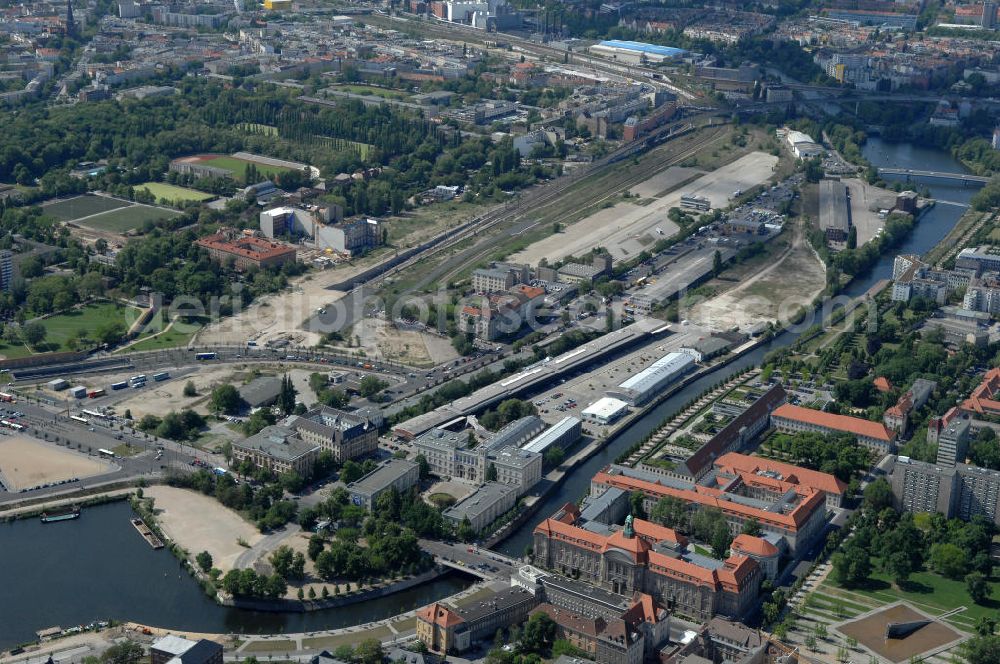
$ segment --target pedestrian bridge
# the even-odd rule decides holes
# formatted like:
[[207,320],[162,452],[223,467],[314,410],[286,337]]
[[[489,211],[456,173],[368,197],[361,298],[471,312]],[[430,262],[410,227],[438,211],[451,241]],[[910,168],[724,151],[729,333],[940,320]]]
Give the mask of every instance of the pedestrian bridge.
[[878,168],[879,175],[889,175],[904,176],[908,179],[915,178],[923,178],[956,181],[964,183],[980,183],[984,184],[990,181],[990,177],[969,174],[919,170],[896,168]]

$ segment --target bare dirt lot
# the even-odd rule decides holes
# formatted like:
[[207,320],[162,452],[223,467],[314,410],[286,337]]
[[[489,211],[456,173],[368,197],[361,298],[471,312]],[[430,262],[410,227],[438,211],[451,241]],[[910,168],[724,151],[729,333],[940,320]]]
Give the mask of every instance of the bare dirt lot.
[[69,479],[91,477],[108,472],[114,468],[112,464],[79,452],[67,450],[50,443],[24,436],[0,436],[0,472],[4,485],[10,490],[14,491]]
[[675,167],[669,168],[631,189],[631,193],[652,201],[645,205],[638,205],[631,202],[621,202],[609,208],[600,210],[512,256],[511,261],[535,265],[544,256],[550,263],[572,255],[583,255],[597,245],[607,249],[615,260],[626,260],[647,249],[659,239],[672,236],[679,228],[667,219],[669,208],[680,206],[680,197],[685,194],[697,194],[710,199],[713,208],[725,207],[737,191],[745,191],[770,179],[779,158],[763,152],[752,152],[669,193],[663,192],[697,173],[694,169]]
[[251,546],[263,539],[263,535],[251,524],[244,520],[240,515],[225,507],[213,498],[193,491],[166,486],[154,486],[145,490],[145,495],[155,499],[154,506],[158,513],[158,520],[165,534],[193,555],[206,550],[212,555],[213,565],[224,572],[232,569],[238,557],[248,549],[238,543],[239,538]]
[[341,348],[348,352],[356,352],[360,349],[365,353],[365,357],[380,360],[391,360],[418,367],[432,366],[456,359],[459,355],[454,349],[449,339],[421,331],[392,328],[384,319],[367,317],[360,320],[352,329],[352,335],[360,342],[360,346]]
[[718,331],[749,327],[762,322],[788,320],[801,307],[807,307],[822,292],[826,282],[826,267],[799,231],[795,228],[791,245],[769,265],[730,290],[717,296],[695,304],[688,310],[680,313],[682,317]]

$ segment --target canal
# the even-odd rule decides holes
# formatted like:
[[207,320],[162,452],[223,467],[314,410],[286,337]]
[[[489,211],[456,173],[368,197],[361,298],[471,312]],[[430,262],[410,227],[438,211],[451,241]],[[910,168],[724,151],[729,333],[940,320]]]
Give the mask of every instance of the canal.
[[[0,649],[35,639],[35,630],[56,625],[67,627],[103,619],[129,620],[176,630],[237,633],[289,633],[355,625],[382,618],[420,606],[468,587],[472,580],[458,573],[391,596],[342,608],[299,614],[265,613],[220,607],[208,598],[168,551],[153,551],[128,523],[131,510],[124,502],[86,509],[80,520],[44,525],[37,520],[24,520],[0,526]],[[596,472],[679,410],[681,406],[728,375],[759,363],[768,351],[791,344],[798,335],[786,332],[764,346],[688,386],[635,422],[581,467],[544,501],[537,513],[497,548],[511,555],[522,555],[536,524],[567,502],[575,502],[588,491],[590,479]],[[882,142],[872,138],[863,150],[874,165],[956,172],[967,170],[944,152]],[[909,238],[895,253],[924,253],[940,241],[957,222],[964,210],[953,205],[939,205],[924,215]],[[890,277],[894,254],[882,257],[873,269],[850,285],[847,294],[860,295],[878,280]],[[929,183],[932,194],[944,200],[966,203],[977,190],[954,185]]]
[[[600,452],[576,469],[570,477],[544,500],[537,513],[497,547],[500,552],[519,557],[531,543],[533,528],[567,502],[576,502],[589,491],[590,480],[594,474],[679,411],[686,403],[717,383],[749,366],[758,365],[767,353],[793,343],[799,334],[786,332],[766,344],[713,373],[703,376],[660,404],[621,433]],[[908,253],[923,254],[938,243],[952,229],[964,212],[964,208],[952,205],[937,205],[923,215],[911,234],[896,251],[882,257],[868,273],[854,280],[844,292],[852,297],[862,294],[879,280],[891,277],[894,255]],[[864,156],[877,167],[892,167],[953,172],[970,172],[946,152],[915,147],[909,144],[891,144],[872,137],[863,148]],[[926,185],[935,197],[954,202],[966,203],[978,189],[959,185],[930,182]]]

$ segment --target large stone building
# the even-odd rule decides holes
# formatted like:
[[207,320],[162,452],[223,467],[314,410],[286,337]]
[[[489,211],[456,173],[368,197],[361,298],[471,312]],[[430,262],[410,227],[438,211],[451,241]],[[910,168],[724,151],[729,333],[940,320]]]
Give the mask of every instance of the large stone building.
[[370,511],[375,507],[380,496],[394,490],[400,493],[404,493],[419,483],[419,464],[408,460],[391,458],[374,470],[356,481],[348,484],[347,489],[354,504],[363,506]]
[[266,469],[276,474],[294,471],[304,478],[310,476],[320,450],[318,445],[306,442],[296,437],[294,430],[286,426],[272,425],[265,428],[253,436],[232,443],[232,450],[234,466],[249,461],[259,468]]
[[331,452],[338,463],[370,454],[377,450],[378,440],[378,429],[368,418],[326,406],[319,406],[292,420],[291,426],[304,441],[311,443]]
[[417,438],[414,442],[414,447],[428,462],[431,472],[441,477],[451,477],[482,483],[495,472],[495,481],[515,487],[519,495],[528,491],[541,479],[542,457],[539,453],[518,448],[542,431],[544,424],[537,416],[527,416],[511,423],[489,438],[486,442],[470,447],[470,434],[464,431],[458,432],[435,428]]
[[467,519],[475,533],[481,532],[500,517],[513,508],[519,495],[517,488],[496,482],[486,482],[470,495],[444,511],[443,516],[456,527]]
[[472,291],[481,294],[486,294],[506,291],[518,284],[527,283],[530,278],[530,274],[527,266],[499,263],[494,263],[490,267],[477,269],[472,273]]
[[625,528],[584,520],[577,506],[568,503],[554,515],[537,526],[534,532],[533,553],[535,564],[585,581],[616,593],[647,593],[674,611],[701,621],[717,614],[740,617],[754,605],[763,575],[757,563],[749,557],[737,554],[721,561],[699,554],[674,530],[642,520],[626,520]]

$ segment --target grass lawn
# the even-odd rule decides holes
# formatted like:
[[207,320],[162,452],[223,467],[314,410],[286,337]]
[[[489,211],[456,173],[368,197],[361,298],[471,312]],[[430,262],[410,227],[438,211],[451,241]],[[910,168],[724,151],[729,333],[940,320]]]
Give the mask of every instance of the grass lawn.
[[361,641],[368,639],[375,639],[380,640],[393,635],[387,626],[379,626],[369,630],[351,632],[330,636],[307,638],[302,638],[302,644],[304,648],[318,649],[327,649],[332,650],[341,645],[356,645]]
[[83,221],[79,225],[99,230],[122,233],[139,228],[147,221],[156,221],[171,218],[179,215],[179,212],[163,208],[140,205],[111,211],[91,217]]
[[191,189],[160,182],[148,182],[135,189],[145,189],[151,193],[158,202],[161,199],[165,199],[175,204],[185,201],[195,201],[199,202],[215,198],[215,195]]
[[288,640],[268,640],[264,641],[253,641],[247,644],[241,652],[249,652],[253,653],[266,652],[290,652],[296,650],[296,645],[294,641]]
[[69,350],[65,345],[66,341],[79,330],[86,331],[91,338],[99,328],[109,322],[119,321],[127,329],[140,314],[139,309],[109,302],[102,302],[53,316],[41,321],[48,331],[45,340],[36,350],[53,352],[63,350]]
[[63,221],[70,221],[84,217],[123,208],[129,207],[131,203],[121,200],[92,195],[84,195],[65,200],[59,201],[43,207],[44,213]]
[[128,445],[122,444],[111,449],[117,455],[121,457],[128,457],[136,455],[144,451],[143,447],[135,445]]
[[232,172],[236,180],[243,182],[246,168],[248,164],[253,164],[262,178],[269,178],[273,175],[279,175],[291,170],[284,167],[268,165],[227,156],[222,156],[200,161],[199,163],[204,165],[227,170]]
[[[983,605],[975,604],[967,592],[964,580],[952,580],[928,571],[923,571],[913,574],[902,588],[894,587],[888,576],[880,571],[874,571],[867,585],[857,588],[843,589],[846,592],[870,598],[886,604],[901,600],[907,601],[920,609],[932,614],[939,614],[963,606],[965,610],[947,619],[961,628],[970,628],[980,616],[995,616],[1000,607],[1000,582],[994,579],[990,581],[993,596]],[[829,577],[822,585],[834,588],[841,588]],[[877,566],[877,562],[873,560],[873,565]]]
[[129,352],[136,351],[146,351],[185,346],[194,334],[200,329],[201,325],[197,324],[184,323],[170,328],[161,334],[154,336],[143,333],[139,341],[125,349]]
[[5,342],[0,342],[0,356],[3,359],[18,359],[32,355],[28,348],[23,345],[12,345]]

